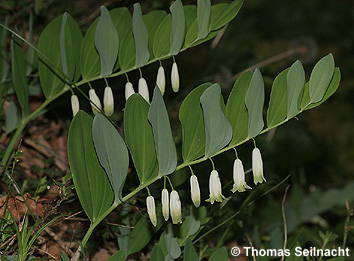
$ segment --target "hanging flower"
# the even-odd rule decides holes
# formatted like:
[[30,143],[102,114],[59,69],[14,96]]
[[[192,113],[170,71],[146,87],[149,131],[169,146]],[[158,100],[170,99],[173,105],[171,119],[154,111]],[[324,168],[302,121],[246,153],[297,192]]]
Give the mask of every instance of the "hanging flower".
[[172,88],[174,92],[178,92],[179,90],[179,75],[178,68],[176,62],[174,62],[172,66],[171,74],[171,78]]
[[233,176],[234,182],[233,189],[231,190],[234,194],[236,191],[240,192],[244,192],[246,188],[247,189],[251,189],[251,187],[246,184],[245,179],[245,174],[242,162],[240,159],[236,159],[234,162],[233,171]]
[[193,175],[190,178],[191,196],[192,201],[196,208],[197,206],[197,209],[200,205],[200,189],[198,181],[197,176]]
[[157,219],[156,215],[155,204],[154,197],[152,196],[148,196],[146,200],[147,210],[151,223],[156,227],[157,223]]
[[91,103],[92,110],[94,114],[99,113],[102,108],[100,100],[96,93],[94,89],[90,89],[89,92],[89,96]]
[[128,100],[128,99],[131,95],[135,93],[133,86],[131,82],[127,82],[125,85],[125,99]]
[[79,101],[77,96],[73,94],[71,97],[71,104],[73,116],[74,118],[75,116],[79,111],[80,107],[79,109],[80,104],[79,106]]
[[162,192],[161,199],[162,197],[162,212],[165,220],[166,222],[169,218],[169,193],[167,189],[163,189]]
[[156,84],[160,90],[161,94],[164,95],[165,89],[165,75],[164,68],[160,65],[159,69],[158,70],[156,82]]
[[182,223],[181,204],[179,196],[177,191],[173,190],[170,195],[170,208],[171,216],[173,224],[177,224]]
[[213,170],[210,175],[209,184],[210,195],[208,196],[210,197],[207,201],[211,203],[212,205],[215,201],[218,202],[222,202],[225,198],[222,194],[222,189],[220,179],[217,171],[215,170]]
[[256,146],[253,150],[252,155],[252,169],[254,178],[254,182],[255,186],[257,183],[263,183],[263,181],[266,181],[263,174],[263,164],[262,157],[260,151]]
[[138,87],[139,94],[149,103],[149,92],[147,84],[145,79],[144,78],[140,78],[139,80]]
[[114,110],[114,99],[111,87],[107,86],[104,91],[104,97],[103,101],[104,105],[104,112],[106,116],[111,116],[113,114]]

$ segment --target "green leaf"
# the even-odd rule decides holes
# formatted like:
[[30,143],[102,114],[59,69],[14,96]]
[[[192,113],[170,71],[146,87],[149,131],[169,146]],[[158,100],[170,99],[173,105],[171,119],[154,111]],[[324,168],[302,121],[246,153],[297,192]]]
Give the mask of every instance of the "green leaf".
[[188,239],[191,236],[198,232],[199,228],[200,230],[201,223],[200,221],[195,219],[193,215],[191,214],[190,216],[186,217],[186,218],[181,226],[180,231],[180,245],[183,246],[184,244]]
[[310,109],[315,107],[318,106],[324,102],[335,93],[339,86],[341,78],[341,73],[339,68],[337,66],[334,71],[334,73],[328,88],[327,89],[321,101],[309,105],[306,109]]
[[195,5],[185,5],[183,6],[184,10],[185,22],[185,28],[186,26],[187,30],[196,19],[197,17],[197,9]]
[[184,162],[189,162],[203,156],[205,148],[205,137],[203,116],[203,112],[200,106],[200,97],[203,93],[212,83],[205,83],[192,90],[184,100],[180,107],[179,113],[179,117],[182,127],[182,154]]
[[100,73],[100,58],[97,52],[95,45],[95,35],[97,23],[96,19],[90,26],[87,31],[83,40],[80,55],[80,60],[81,72],[84,80],[90,79],[99,75]]
[[187,240],[186,244],[184,248],[184,256],[183,260],[186,261],[199,261],[199,257],[195,249],[191,240]]
[[227,261],[228,259],[228,253],[226,247],[222,247],[220,248],[219,248],[213,253],[209,259],[209,261]]
[[229,3],[222,3],[214,5],[211,7],[211,11],[210,24],[209,31],[214,31],[219,29],[234,19],[243,5],[243,0],[234,0],[234,1],[228,4]]
[[211,4],[210,0],[198,0],[197,5],[197,9],[198,37],[197,39],[203,39],[208,35],[209,31],[210,18],[211,8]]
[[[9,69],[9,65],[7,59],[8,55],[7,54],[6,48],[7,42],[7,30],[4,29],[6,28],[0,27],[0,82],[5,81],[8,77]],[[6,16],[4,23],[5,26],[7,26],[8,22],[7,23],[8,20]]]
[[300,110],[298,105],[300,96],[305,83],[305,72],[303,67],[300,61],[296,61],[290,68],[287,75],[287,90],[288,94],[287,103],[287,118],[291,118],[298,114]]
[[6,111],[5,120],[5,124],[4,128],[6,133],[7,134],[15,130],[18,122],[18,111],[16,105],[13,100],[9,100],[9,105]]
[[151,229],[151,226],[145,214],[143,217],[139,219],[139,220],[132,231],[129,235],[129,246],[128,255],[135,253],[141,250],[148,244],[152,237],[154,233]]
[[247,139],[248,135],[248,114],[247,109],[245,105],[245,98],[252,76],[252,71],[244,73],[237,79],[229,96],[226,107],[226,115],[230,122],[233,129],[233,136],[232,140],[230,144],[233,145],[237,144],[243,140]]
[[67,13],[64,13],[62,17],[61,23],[60,34],[60,44],[59,42],[60,50],[61,64],[62,70],[64,74],[69,80],[74,82],[78,80],[81,74],[79,62],[80,58],[80,54],[79,50],[80,50],[83,38],[82,34],[78,25],[74,19]]
[[128,151],[124,142],[124,141],[118,132],[105,116],[97,113],[93,121],[92,132],[95,149],[100,162],[103,167],[104,168],[109,179],[115,195],[115,201],[118,202],[121,200],[123,188],[128,171],[129,163],[129,158]]
[[76,115],[72,121],[69,129],[68,140],[68,159],[74,183],[80,202],[85,212],[91,221],[94,222],[113,204],[114,194],[108,178],[104,170],[100,164],[94,147],[92,133],[92,117],[80,110]]
[[228,120],[224,114],[221,105],[223,105],[221,99],[221,90],[219,84],[213,84],[205,90],[200,99],[203,111],[206,138],[205,145],[205,157],[207,158],[213,155],[225,146],[231,141],[232,135],[232,128]]
[[286,119],[287,115],[287,105],[289,95],[287,89],[287,78],[289,69],[285,69],[276,77],[273,83],[271,93],[267,115],[267,122],[268,128],[275,126],[279,123]]
[[144,22],[142,14],[141,7],[139,3],[135,3],[134,5],[133,20],[133,33],[135,42],[136,56],[136,61],[135,63],[136,67],[141,67],[145,65],[148,61],[150,56],[148,42],[149,42],[148,37],[148,32]]
[[328,54],[328,55],[319,60],[315,66],[314,67],[310,77],[309,84],[309,94],[311,99],[311,103],[315,103],[321,101],[325,93],[332,78],[335,66],[334,61],[333,55],[332,54]]
[[155,145],[159,167],[159,174],[163,176],[163,175],[167,175],[175,171],[177,164],[177,157],[175,145],[172,134],[171,128],[167,111],[163,98],[160,91],[158,87],[155,87],[153,96],[151,104],[149,111],[148,118],[152,126],[153,130]]
[[264,84],[262,76],[259,70],[257,68],[254,72],[250,82],[249,88],[246,95],[245,100],[246,107],[248,111],[249,115],[248,130],[248,135],[251,139],[256,136],[260,133],[263,128],[264,124],[263,119],[264,94]]
[[[52,50],[60,50],[60,35],[62,16],[58,16],[47,25],[40,35],[38,42],[38,50],[44,55],[48,58],[51,64],[49,64],[39,56],[39,75],[40,79],[41,87],[46,98],[49,98],[55,95],[63,89],[64,85],[64,79],[56,72],[61,70],[61,61],[60,52]],[[54,70],[51,66],[55,66]],[[66,22],[69,23],[70,19]]]
[[107,260],[109,261],[125,261],[126,259],[124,252],[121,250],[118,251]]
[[22,110],[22,115],[25,116],[27,115],[29,111],[28,90],[26,72],[25,53],[16,41],[17,40],[11,40],[11,49],[12,71],[12,76],[13,86],[18,100]]
[[105,76],[106,75],[110,75],[112,72],[118,55],[119,37],[116,29],[113,24],[109,11],[102,5],[100,9],[101,11],[101,15],[98,20],[96,28],[95,37],[95,46],[98,52],[100,57],[101,67],[101,75]]
[[135,51],[135,47],[134,38],[132,33],[129,33],[126,37],[126,38],[122,40],[122,45],[120,49],[119,56],[119,62],[121,69],[122,70],[127,71],[132,68],[134,67],[136,54]]
[[153,46],[156,33],[157,29],[157,27],[156,25],[161,23],[165,16],[167,15],[165,11],[159,10],[155,10],[151,12],[150,12],[147,14],[143,15],[144,22],[148,31],[149,39],[149,43],[150,59],[152,59],[155,57],[153,51]]
[[124,130],[126,143],[130,151],[135,168],[140,181],[142,184],[157,175],[157,162],[154,139],[152,129],[149,123],[148,118],[149,104],[138,94],[134,94],[128,98],[124,112]]
[[184,10],[181,0],[177,0],[171,5],[170,10],[172,17],[171,27],[172,27],[171,31],[170,40],[170,54],[173,55],[177,55],[179,52],[183,44],[184,40],[186,27],[185,23],[185,19]]
[[[119,43],[119,47],[118,56],[119,56],[121,52],[123,47],[124,41],[128,35],[132,35],[132,20],[130,12],[128,8],[116,8],[112,10],[111,9],[110,13],[113,24],[118,34],[118,38],[120,39]],[[114,71],[118,69],[120,65],[118,61],[119,59],[115,62]]]
[[166,246],[168,253],[168,254],[171,258],[176,259],[181,255],[181,250],[178,244],[177,238],[173,237],[172,233],[168,233],[166,234],[165,235],[165,240]]
[[159,245],[159,243],[156,243],[152,250],[151,255],[150,261],[163,261],[164,259],[164,255]]
[[161,22],[157,28],[157,30],[155,34],[153,48],[153,52],[155,57],[161,57],[168,56],[170,51],[170,38],[171,30],[172,18],[171,14],[169,14],[165,16],[165,17]]

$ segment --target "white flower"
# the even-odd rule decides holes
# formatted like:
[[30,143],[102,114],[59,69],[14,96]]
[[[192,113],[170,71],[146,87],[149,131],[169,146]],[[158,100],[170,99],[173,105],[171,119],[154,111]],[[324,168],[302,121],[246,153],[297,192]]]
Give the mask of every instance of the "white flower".
[[91,105],[93,113],[99,113],[102,108],[100,100],[96,93],[94,89],[90,89],[89,92],[89,96],[91,103]]
[[156,228],[157,223],[157,219],[156,215],[155,204],[154,197],[152,196],[148,196],[146,199],[147,211],[151,222]]
[[165,220],[166,222],[169,218],[169,193],[167,189],[163,189],[162,192],[161,199],[162,197],[162,212]]
[[193,175],[190,178],[191,196],[192,201],[195,206],[196,207],[198,208],[200,204],[200,189],[198,181],[197,176]]
[[217,171],[215,170],[213,170],[210,175],[209,184],[210,195],[208,196],[210,197],[207,201],[211,203],[212,205],[215,201],[218,202],[222,202],[224,198],[224,197],[222,194],[222,189],[220,179]]
[[147,84],[145,79],[144,78],[140,78],[139,80],[138,87],[139,94],[149,103],[149,92]]
[[247,189],[251,189],[251,187],[246,184],[245,179],[245,174],[242,162],[240,159],[236,159],[234,162],[233,171],[233,176],[234,182],[233,189],[231,190],[234,194],[236,191],[240,192],[244,192],[246,188]]
[[165,89],[165,74],[164,69],[160,64],[160,68],[159,66],[156,82],[156,84],[160,90],[162,95],[164,95]]
[[73,94],[71,97],[71,105],[72,109],[73,117],[78,113],[80,108],[79,107],[79,101],[77,96]]
[[135,93],[133,86],[131,82],[127,82],[125,85],[125,99],[128,100],[128,99],[131,95]]
[[256,146],[253,150],[252,155],[252,168],[254,179],[254,184],[261,183],[264,181],[266,181],[263,175],[263,166],[262,157],[260,151]]
[[114,99],[111,87],[107,86],[104,91],[104,97],[103,101],[104,105],[104,112],[106,116],[111,116],[113,114],[114,110]]
[[179,90],[179,75],[178,68],[176,62],[174,62],[172,66],[171,74],[171,78],[172,88],[174,92],[178,92]]
[[178,191],[173,190],[170,195],[170,208],[171,216],[173,224],[175,224],[182,223],[181,204],[179,196],[177,192]]

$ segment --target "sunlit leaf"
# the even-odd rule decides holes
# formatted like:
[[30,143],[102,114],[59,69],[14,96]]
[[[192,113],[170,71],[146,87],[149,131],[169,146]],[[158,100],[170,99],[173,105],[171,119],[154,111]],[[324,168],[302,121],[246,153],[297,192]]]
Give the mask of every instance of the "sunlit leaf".
[[163,57],[168,55],[170,51],[170,37],[171,29],[172,17],[169,13],[168,15],[164,17],[164,18],[158,26],[155,34],[153,48],[153,52],[155,57]]
[[165,11],[159,10],[155,10],[143,15],[144,22],[148,31],[149,39],[149,43],[150,59],[154,58],[153,46],[156,32],[157,31],[157,27],[156,25],[160,24],[164,18],[167,14]]
[[214,5],[211,8],[210,26],[209,31],[214,31],[219,29],[228,23],[235,18],[241,8],[243,4],[243,0],[234,0],[230,3],[222,3]]
[[209,0],[198,0],[197,3],[197,9],[198,37],[197,39],[203,39],[208,35],[209,31],[210,18],[211,8],[211,1]]
[[171,13],[172,17],[171,27],[172,27],[171,31],[170,40],[170,54],[173,55],[177,55],[180,50],[183,44],[185,35],[185,20],[184,9],[181,0],[175,0],[177,1],[173,2],[170,8]]
[[300,96],[305,83],[305,73],[302,65],[300,61],[296,61],[290,68],[287,74],[287,91],[288,95],[287,102],[287,117],[290,118],[298,114],[300,110],[298,105]]

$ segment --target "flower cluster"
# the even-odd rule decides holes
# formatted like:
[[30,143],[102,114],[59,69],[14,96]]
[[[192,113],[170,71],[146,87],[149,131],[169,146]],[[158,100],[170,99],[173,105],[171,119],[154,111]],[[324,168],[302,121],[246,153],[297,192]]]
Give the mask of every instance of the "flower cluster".
[[[182,223],[181,208],[181,202],[178,193],[174,190],[169,194],[168,190],[164,188],[161,193],[162,205],[162,213],[166,222],[171,214],[172,222],[174,224]],[[233,179],[234,183],[231,191],[232,193],[239,192],[243,192],[251,188],[246,182],[244,169],[242,161],[238,158],[235,159],[233,167]],[[210,172],[209,183],[209,197],[206,201],[212,204],[216,202],[222,202],[225,198],[222,193],[222,187],[218,171],[214,169]],[[261,154],[259,149],[255,147],[252,153],[252,168],[254,184],[262,183],[265,179],[263,173],[263,163]],[[197,176],[192,172],[190,179],[191,198],[194,206],[198,208],[200,206],[201,200],[200,188]],[[156,218],[156,213],[154,199],[152,196],[148,196],[147,201],[147,209],[151,222],[155,227],[157,223]],[[148,199],[153,202],[154,203],[148,202]]]

